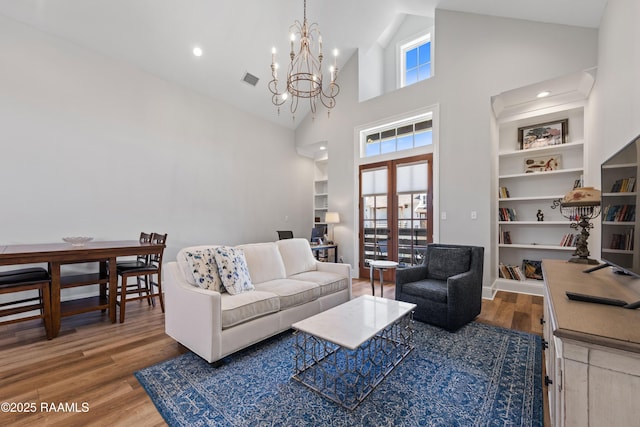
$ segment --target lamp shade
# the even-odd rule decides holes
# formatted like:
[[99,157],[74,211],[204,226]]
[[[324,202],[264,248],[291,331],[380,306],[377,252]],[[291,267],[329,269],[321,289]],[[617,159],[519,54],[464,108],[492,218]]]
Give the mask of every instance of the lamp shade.
[[561,206],[566,207],[593,206],[599,206],[601,203],[601,192],[593,187],[578,187],[580,188],[575,188],[565,195],[561,202]]
[[325,217],[325,222],[328,224],[335,224],[340,222],[339,213],[337,212],[326,212]]

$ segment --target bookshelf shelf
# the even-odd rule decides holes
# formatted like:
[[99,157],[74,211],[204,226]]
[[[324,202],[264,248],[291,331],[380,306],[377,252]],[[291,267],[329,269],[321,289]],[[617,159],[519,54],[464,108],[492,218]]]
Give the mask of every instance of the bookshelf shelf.
[[535,250],[558,251],[574,251],[576,247],[569,247],[557,245],[545,244],[499,244],[499,248],[514,249],[524,249]]
[[572,223],[567,220],[562,221],[498,221],[499,225],[531,225],[540,226],[557,225],[568,226]]
[[508,202],[529,201],[534,201],[555,200],[560,199],[564,197],[564,195],[544,195],[542,196],[520,197],[498,198],[499,202]]
[[565,169],[544,172],[522,173],[509,174],[505,175],[500,175],[499,178],[500,180],[507,179],[517,179],[524,178],[531,179],[548,176],[555,175],[562,175],[579,173],[583,173],[583,168],[569,168]]

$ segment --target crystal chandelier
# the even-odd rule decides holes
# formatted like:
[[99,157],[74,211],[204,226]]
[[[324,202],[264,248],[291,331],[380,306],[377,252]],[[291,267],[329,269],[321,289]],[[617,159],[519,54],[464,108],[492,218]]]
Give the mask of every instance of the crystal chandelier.
[[[334,48],[334,65],[330,67],[330,82],[325,90],[323,84],[322,63],[323,59],[322,46],[322,37],[316,23],[308,24],[306,16],[306,0],[304,0],[304,16],[302,24],[297,19],[290,28],[291,36],[291,47],[290,56],[291,60],[286,78],[286,88],[282,90],[278,88],[278,65],[276,61],[276,48],[272,48],[272,61],[271,65],[272,79],[267,86],[272,94],[272,101],[280,114],[280,107],[291,97],[290,109],[294,120],[300,99],[308,99],[313,118],[315,118],[316,106],[318,99],[328,110],[328,115],[335,104],[335,98],[338,94],[340,89],[336,81],[338,71],[337,64],[338,51]],[[299,51],[295,53],[294,46],[296,39],[300,41]],[[313,52],[317,52],[317,57]]]

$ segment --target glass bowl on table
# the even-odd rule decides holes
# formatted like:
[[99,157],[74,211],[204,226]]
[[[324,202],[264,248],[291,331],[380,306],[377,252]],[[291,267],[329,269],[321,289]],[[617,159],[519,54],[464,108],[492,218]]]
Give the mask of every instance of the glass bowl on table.
[[77,236],[75,237],[64,237],[62,240],[70,244],[75,247],[80,247],[93,240],[93,238],[91,237]]

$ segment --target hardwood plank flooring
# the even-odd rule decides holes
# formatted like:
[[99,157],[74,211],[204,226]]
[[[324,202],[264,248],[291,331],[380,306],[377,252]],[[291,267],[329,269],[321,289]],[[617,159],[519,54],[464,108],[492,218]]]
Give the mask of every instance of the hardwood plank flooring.
[[[154,308],[142,301],[127,304],[127,318],[125,324],[111,324],[107,315],[97,312],[64,318],[59,336],[48,341],[39,320],[0,326],[0,402],[14,403],[17,410],[21,404],[35,404],[35,412],[12,412],[0,411],[0,426],[31,426],[35,425],[68,426],[108,425],[113,426],[162,426],[166,424],[133,374],[137,370],[174,357],[188,351],[164,333],[164,317],[158,305]],[[483,300],[482,312],[477,321],[541,335],[542,297],[502,292],[498,292],[493,301]],[[370,281],[354,279],[353,296],[371,294]],[[394,298],[396,287],[392,284],[385,284],[383,297]],[[59,410],[59,404],[71,406],[67,411],[51,410],[41,411],[41,403]],[[380,286],[377,282],[375,293],[379,296]],[[544,425],[549,425],[547,414]]]

